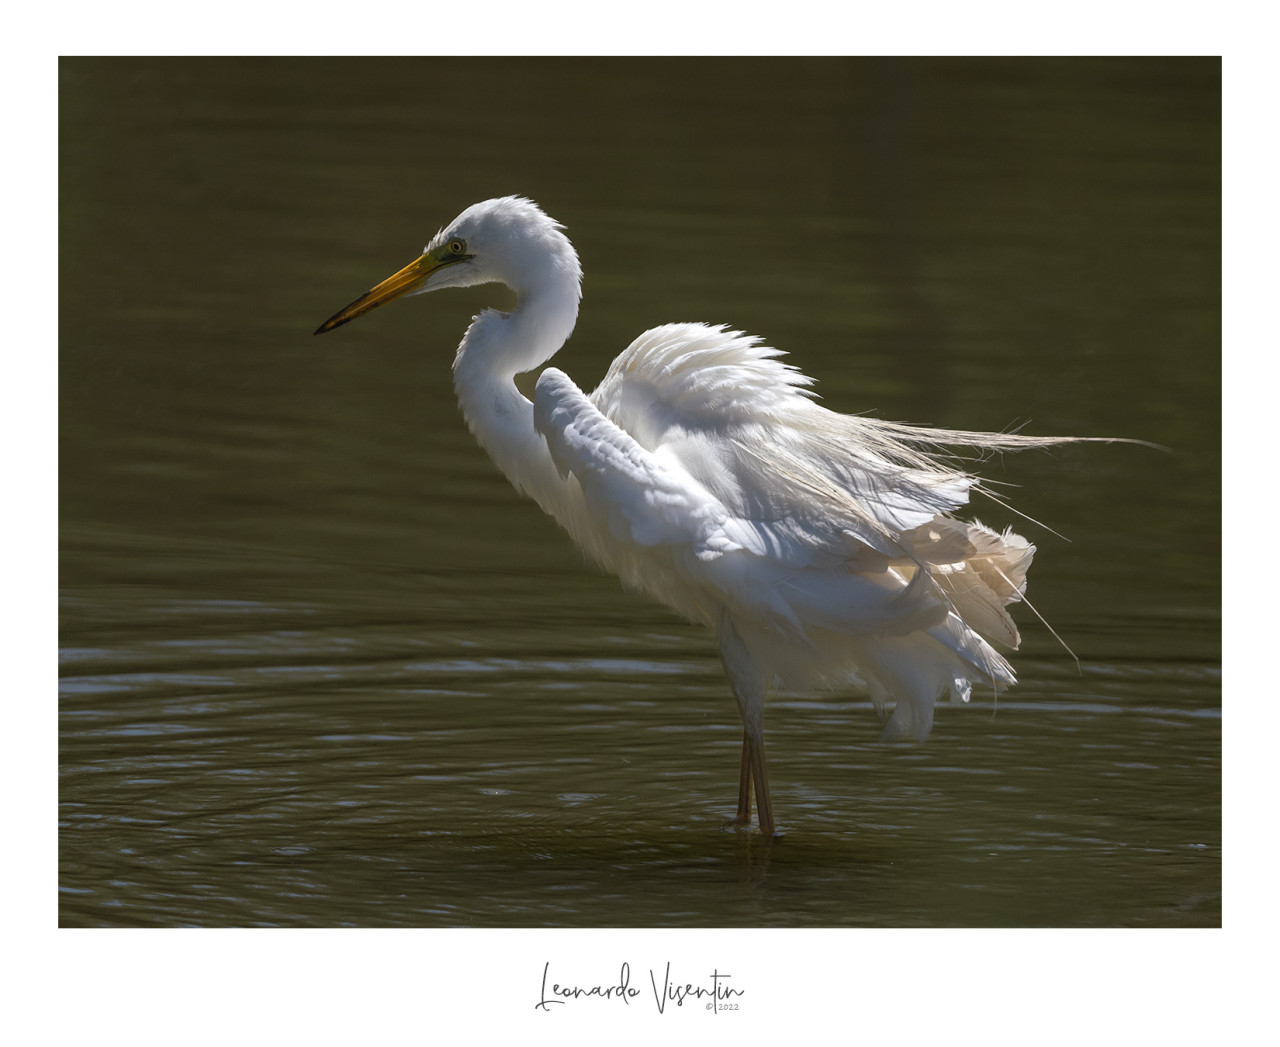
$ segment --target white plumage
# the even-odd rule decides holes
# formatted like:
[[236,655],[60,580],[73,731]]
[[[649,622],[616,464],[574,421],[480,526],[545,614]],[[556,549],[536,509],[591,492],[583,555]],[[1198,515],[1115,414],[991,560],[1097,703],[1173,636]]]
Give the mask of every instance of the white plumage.
[[564,343],[576,323],[582,274],[576,253],[560,227],[529,200],[509,196],[472,206],[432,239],[421,257],[327,321],[316,333],[333,329],[393,298],[453,286],[500,282],[517,291],[518,303],[509,314],[487,309],[474,319],[456,353],[455,384],[468,426],[505,474],[560,522],[590,559],[687,618],[713,629],[745,727],[737,820],[749,823],[754,785],[762,832],[775,831],[762,747],[764,697],[775,678],[791,688],[863,686],[887,718],[882,740],[926,739],[939,696],[967,699],[974,683],[1000,689],[1014,683],[1014,670],[988,639],[1016,649],[1020,636],[1006,606],[1021,599],[1035,548],[1018,535],[952,517],[981,483],[933,451],[940,444],[1011,450],[1069,440],[928,429],[835,413],[816,403],[806,376],[752,336],[703,324],[672,324],[646,331],[616,358],[597,390],[586,396],[565,373],[551,366],[541,372],[532,403],[515,387],[514,376],[545,364]]

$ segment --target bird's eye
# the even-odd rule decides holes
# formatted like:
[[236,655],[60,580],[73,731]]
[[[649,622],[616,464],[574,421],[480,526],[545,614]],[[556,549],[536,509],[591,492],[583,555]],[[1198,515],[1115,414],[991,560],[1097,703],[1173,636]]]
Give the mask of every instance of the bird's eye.
[[456,239],[449,242],[449,248],[450,252],[456,255],[462,254],[465,249],[463,241]]

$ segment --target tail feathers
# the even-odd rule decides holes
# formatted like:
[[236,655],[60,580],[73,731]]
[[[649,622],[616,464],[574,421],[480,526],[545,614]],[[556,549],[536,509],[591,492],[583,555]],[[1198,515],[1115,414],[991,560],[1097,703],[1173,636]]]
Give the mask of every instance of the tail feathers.
[[[914,562],[898,562],[888,573],[909,581],[892,601],[867,600],[870,578],[856,575],[803,587],[793,582],[790,595],[805,622],[842,636],[846,656],[867,687],[878,710],[887,717],[881,741],[924,741],[931,730],[935,703],[943,694],[967,703],[975,684],[998,692],[1016,682],[1013,668],[989,641],[1017,648],[1021,637],[1005,606],[1022,599],[1035,547],[1010,530],[999,533],[981,524],[939,517],[904,536],[904,546]],[[849,606],[872,608],[877,628],[869,632]],[[844,585],[857,600],[836,599],[836,585]]]
[[854,677],[865,684],[878,711],[886,718],[881,741],[925,741],[932,727],[935,703],[942,695],[967,703],[975,685],[998,692],[1015,683],[1014,669],[991,642],[1017,647],[1021,637],[1005,607],[1022,599],[1036,547],[1008,529],[1001,534],[983,525],[939,516],[901,536],[902,553],[879,572],[836,574],[787,571],[772,590],[785,614],[765,615],[763,621],[744,623],[773,671],[790,687],[831,686]]
[[1016,650],[1020,642],[1018,628],[1003,607],[1022,598],[1035,547],[1010,529],[1000,534],[980,523],[939,518],[907,535],[908,548],[919,561],[930,565],[930,573],[954,610],[968,626],[984,636]]
[[1019,647],[1020,635],[1014,621],[1004,608],[997,592],[989,586],[975,568],[967,563],[935,569],[934,578],[951,603],[958,615],[974,630],[1013,649]]
[[1005,605],[1019,600],[1025,590],[1027,573],[1037,548],[1008,527],[1001,535],[976,520],[968,525],[968,538],[976,550],[967,562]]
[[857,658],[859,673],[866,682],[876,709],[884,715],[891,701],[895,704],[880,737],[881,742],[906,741],[924,742],[932,728],[934,704],[945,693],[953,700],[968,701],[974,684],[991,686],[997,693],[1017,680],[1009,662],[953,613],[943,624],[910,636],[885,639],[864,646]]

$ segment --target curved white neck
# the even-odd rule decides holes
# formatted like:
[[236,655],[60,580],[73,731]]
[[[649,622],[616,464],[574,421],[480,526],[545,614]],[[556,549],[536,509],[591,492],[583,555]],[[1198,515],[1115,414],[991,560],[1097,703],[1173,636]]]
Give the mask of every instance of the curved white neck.
[[515,387],[514,376],[540,367],[558,351],[574,328],[578,310],[578,283],[550,280],[519,295],[518,306],[509,314],[487,309],[476,317],[459,347],[453,366],[455,388],[469,430],[514,486],[531,496],[544,510],[565,524],[568,515],[566,486],[552,462],[544,439],[534,429],[532,403]]

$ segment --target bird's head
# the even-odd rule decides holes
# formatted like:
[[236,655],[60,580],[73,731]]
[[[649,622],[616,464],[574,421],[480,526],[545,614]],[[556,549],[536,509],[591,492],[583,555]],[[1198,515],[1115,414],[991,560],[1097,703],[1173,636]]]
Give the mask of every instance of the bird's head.
[[314,332],[323,334],[399,297],[451,287],[461,287],[494,282],[506,284],[521,295],[548,280],[581,282],[581,271],[578,259],[560,224],[546,215],[535,203],[525,198],[512,196],[488,200],[469,207],[433,237],[420,257],[335,314]]

